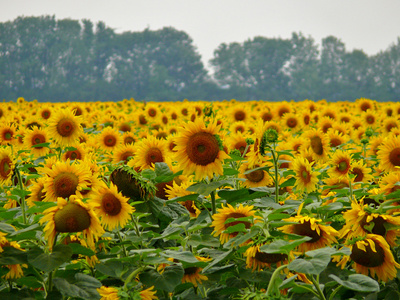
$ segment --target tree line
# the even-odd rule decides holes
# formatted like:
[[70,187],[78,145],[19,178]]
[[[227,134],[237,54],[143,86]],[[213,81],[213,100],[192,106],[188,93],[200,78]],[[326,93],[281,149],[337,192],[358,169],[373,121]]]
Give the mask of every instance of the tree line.
[[117,33],[103,22],[93,23],[89,20],[56,19],[53,15],[36,17],[19,17],[12,21],[0,23],[0,99],[14,100],[20,97],[31,100],[55,102],[60,101],[116,101],[128,98],[150,101],[201,100],[221,100],[225,99],[281,101],[286,100],[325,99],[329,101],[354,100],[363,97],[380,101],[397,101],[400,94],[400,38],[385,50],[370,57],[361,50],[346,51],[345,44],[333,35],[324,38],[320,47],[312,37],[294,32],[290,39],[255,37],[246,41],[219,45],[210,61],[212,74],[204,67],[193,41],[187,33],[168,27],[158,30],[146,29],[140,32],[129,32]]

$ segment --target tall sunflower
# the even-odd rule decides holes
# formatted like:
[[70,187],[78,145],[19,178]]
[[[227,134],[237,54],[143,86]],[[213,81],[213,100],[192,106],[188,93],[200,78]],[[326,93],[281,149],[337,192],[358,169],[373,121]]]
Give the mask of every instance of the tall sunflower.
[[58,145],[63,146],[71,146],[75,145],[80,136],[83,132],[83,129],[81,125],[81,116],[75,116],[73,111],[67,108],[58,110],[49,120],[48,131],[49,137],[55,141]]
[[30,192],[29,196],[26,200],[26,202],[29,207],[33,207],[35,204],[35,202],[39,202],[44,201],[45,198],[44,185],[46,178],[44,177],[39,177],[35,182],[29,186],[28,191]]
[[57,197],[67,198],[72,195],[76,195],[77,191],[81,191],[85,188],[88,188],[92,174],[89,168],[77,163],[71,163],[68,159],[66,162],[58,161],[53,165],[51,169],[48,167],[44,167],[43,172],[47,175],[46,180],[44,184],[44,191],[46,195],[44,201],[57,201]]
[[15,144],[16,140],[16,136],[17,128],[15,124],[7,122],[6,122],[1,125],[0,126],[0,145],[4,145]]
[[111,127],[105,127],[97,137],[97,143],[101,150],[102,149],[103,149],[107,151],[111,151],[117,148],[121,142],[121,134],[115,129]]
[[[253,210],[254,206],[245,205],[241,204],[237,207],[228,204],[225,208],[222,204],[222,207],[216,211],[218,212],[212,216],[213,220],[211,225],[214,229],[212,234],[219,237],[222,244],[226,243],[228,240],[236,236],[237,236],[238,232],[228,233],[224,232],[230,227],[239,224],[243,224],[247,230],[255,223],[259,221],[259,217],[255,215],[256,210]],[[253,221],[247,220],[239,220],[248,217],[253,217]],[[236,221],[231,219],[240,219]]]
[[76,160],[85,160],[87,152],[87,151],[81,144],[78,144],[74,145],[73,149],[70,149],[62,154],[62,158],[64,161],[71,160],[71,161]]
[[358,183],[356,182],[363,183],[368,183],[372,181],[373,179],[372,173],[372,169],[365,165],[363,161],[359,160],[360,161],[354,161],[351,163],[351,167],[349,173],[355,176],[352,179],[352,181]]
[[299,190],[304,191],[308,193],[315,191],[317,189],[318,177],[317,177],[320,173],[312,170],[312,163],[308,162],[308,160],[301,156],[298,156],[293,162],[292,169],[296,174],[295,176],[296,180],[295,185]]
[[100,219],[101,223],[105,227],[110,231],[117,227],[124,227],[130,218],[131,214],[136,210],[128,203],[129,198],[125,197],[117,190],[117,186],[112,183],[111,182],[109,187],[105,184],[100,187],[95,195],[91,198],[89,203],[93,208],[94,211]]
[[386,282],[396,277],[400,266],[395,260],[388,244],[382,236],[374,234],[367,234],[365,238],[347,246],[352,250],[350,256],[345,256],[341,259],[335,258],[336,261],[338,261],[337,265],[344,269],[348,261],[352,262],[352,266],[356,272],[367,276],[370,275],[380,281]]
[[12,182],[12,177],[15,166],[15,160],[12,154],[11,148],[6,147],[8,148],[0,148],[0,184],[3,186],[10,185]]
[[137,147],[132,144],[120,144],[114,151],[112,157],[112,163],[115,164],[116,164],[122,161],[125,164],[127,164],[128,160],[132,158],[134,155]]
[[387,172],[399,171],[400,163],[400,136],[388,136],[382,143],[378,152],[377,153],[377,157],[380,162],[380,168]]
[[176,143],[175,150],[177,151],[175,157],[178,164],[178,168],[182,170],[184,175],[189,175],[194,173],[196,181],[206,178],[212,179],[214,174],[223,175],[223,170],[222,163],[228,156],[222,149],[221,141],[218,136],[220,126],[217,126],[215,122],[210,122],[207,127],[200,117],[193,122],[190,122],[182,126],[181,130],[176,137],[175,142]]
[[[193,192],[187,191],[188,190],[186,189],[194,183],[192,180],[192,176],[187,177],[185,176],[179,176],[179,178],[176,182],[175,179],[170,185],[166,185],[165,188],[165,192],[166,196],[168,199],[172,199],[176,197],[182,197],[188,195],[193,194]],[[179,203],[183,205],[189,212],[191,217],[197,217],[200,213],[200,211],[196,206],[193,200],[188,200],[186,201],[180,201]]]
[[97,216],[92,209],[79,198],[74,195],[67,200],[60,197],[57,200],[57,206],[52,207],[47,209],[43,212],[44,216],[38,221],[42,224],[47,223],[44,228],[45,237],[48,241],[48,245],[50,250],[52,249],[55,242],[55,239],[58,233],[73,233],[80,232],[85,240],[89,248],[95,249],[95,241],[105,233]]

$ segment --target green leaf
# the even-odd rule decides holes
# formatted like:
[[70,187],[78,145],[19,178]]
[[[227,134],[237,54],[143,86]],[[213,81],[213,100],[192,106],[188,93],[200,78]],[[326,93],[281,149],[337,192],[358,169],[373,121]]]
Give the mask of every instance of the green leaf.
[[12,236],[19,235],[19,234],[31,231],[37,231],[35,230],[40,229],[40,225],[36,223],[37,224],[34,224],[23,229],[16,231],[15,231],[8,236]]
[[225,260],[233,253],[233,249],[230,250],[226,252],[224,252],[218,256],[209,264],[204,268],[202,272],[205,273],[207,270],[221,262]]
[[93,292],[84,289],[74,284],[69,283],[66,279],[57,277],[53,279],[54,286],[58,289],[64,297],[72,297],[86,299],[100,299],[100,296],[96,290],[96,294],[92,291]]
[[22,286],[26,286],[33,289],[37,289],[41,287],[42,287],[42,283],[38,281],[38,280],[36,277],[32,276],[28,276],[26,277],[22,277],[18,279],[17,280],[17,284],[21,285]]
[[200,245],[206,246],[209,247],[214,247],[218,248],[220,246],[220,242],[219,239],[210,235],[204,235],[196,234],[192,234],[189,239],[188,241],[188,245],[195,247],[197,247]]
[[271,192],[267,191],[253,191],[253,189],[247,189],[231,190],[227,189],[229,190],[222,190],[218,191],[218,196],[223,199],[227,200],[228,203],[231,204],[238,202],[242,203],[243,202],[263,197],[269,194]]
[[120,278],[123,272],[123,263],[118,260],[109,260],[98,264],[96,264],[95,268],[100,272],[105,275],[112,276],[110,277]]
[[169,292],[173,292],[176,286],[180,285],[184,274],[184,269],[179,265],[170,265],[172,266],[167,266],[162,274],[155,270],[149,270],[140,274],[139,278],[142,283],[147,286],[155,286],[155,289]]
[[306,236],[304,237],[293,241],[277,240],[272,242],[268,244],[266,244],[260,247],[260,251],[267,253],[285,253],[287,254],[294,249],[299,245],[312,239],[311,238],[311,237]]
[[3,252],[1,252],[0,257],[0,265],[5,265],[22,264],[26,264],[28,261],[26,252],[22,250],[20,250],[11,246],[7,246],[3,247]]
[[316,275],[318,275],[326,268],[329,263],[331,259],[331,255],[328,253],[319,253],[310,259],[307,259],[297,258],[288,265],[289,270],[295,271],[301,273]]
[[31,249],[28,253],[28,262],[36,268],[45,272],[50,272],[54,270],[64,263],[69,261],[72,255],[72,250],[69,246],[60,244],[54,247],[52,253],[48,254],[43,252],[43,250],[38,247]]
[[12,226],[6,223],[2,222],[0,222],[0,231],[5,233],[9,233],[11,234],[15,232],[15,228]]
[[226,233],[230,233],[228,234],[240,232],[245,232],[246,230],[245,224],[241,223],[239,223],[232,226],[230,226],[223,232]]
[[73,252],[73,254],[78,254],[86,256],[90,256],[88,257],[95,255],[95,252],[92,250],[77,243],[71,243],[69,244],[68,244],[71,248]]
[[297,180],[293,177],[290,178],[278,186],[282,187],[281,188],[290,186],[294,186],[294,185],[296,181]]
[[187,191],[194,192],[200,194],[204,196],[208,196],[209,195],[218,188],[225,185],[231,185],[233,181],[229,180],[222,180],[220,181],[215,181],[208,183],[196,183],[192,185],[187,188]]
[[223,175],[228,176],[236,175],[240,173],[238,170],[232,168],[226,167],[224,168],[223,169]]
[[165,250],[163,254],[162,252],[162,255],[168,258],[170,257],[179,260],[180,262],[193,263],[197,263],[199,262],[193,254],[192,252],[188,251],[182,251],[182,252],[170,250]]
[[354,291],[370,293],[375,292],[379,292],[380,290],[379,283],[373,279],[369,277],[362,274],[352,274],[348,276],[347,280],[343,280],[336,276],[330,273],[329,277],[331,278],[341,285],[349,289]]
[[57,205],[57,203],[53,202],[44,202],[36,201],[34,206],[30,207],[27,211],[27,213],[32,214],[37,213],[41,213],[45,211],[45,210],[49,208]]

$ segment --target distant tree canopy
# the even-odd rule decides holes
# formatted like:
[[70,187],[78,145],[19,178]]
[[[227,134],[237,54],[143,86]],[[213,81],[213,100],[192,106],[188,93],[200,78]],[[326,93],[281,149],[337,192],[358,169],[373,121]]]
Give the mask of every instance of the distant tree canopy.
[[400,94],[400,39],[386,50],[370,57],[361,50],[346,51],[344,43],[331,35],[322,40],[321,51],[313,39],[300,33],[293,33],[291,39],[256,37],[240,43],[221,44],[214,52],[214,56],[210,61],[214,73],[210,75],[205,68],[191,38],[185,32],[169,27],[154,31],[147,29],[141,32],[126,32],[118,34],[101,21],[95,25],[89,20],[56,20],[54,16],[20,17],[11,22],[0,23],[0,99],[14,100],[21,96],[28,100],[51,101],[110,101],[132,98],[149,101],[200,100],[221,100],[226,99],[279,101],[284,100],[325,99],[329,101],[352,100],[363,97],[383,101],[397,101]]

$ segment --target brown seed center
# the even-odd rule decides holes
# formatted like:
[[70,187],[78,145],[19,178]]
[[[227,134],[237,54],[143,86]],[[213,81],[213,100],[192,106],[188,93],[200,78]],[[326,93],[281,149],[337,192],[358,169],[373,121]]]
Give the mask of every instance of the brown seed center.
[[318,155],[322,155],[323,153],[323,147],[321,138],[317,136],[315,136],[310,139],[311,145],[311,147],[314,153],[316,153]]
[[102,200],[102,208],[104,212],[111,216],[115,216],[119,214],[122,208],[120,200],[114,195],[110,193],[106,193],[108,194],[103,195]]
[[56,198],[57,197],[59,197],[66,198],[74,194],[75,194],[77,186],[78,186],[79,180],[78,176],[72,173],[63,172],[63,173],[58,174],[54,179],[53,184]]
[[190,160],[194,163],[198,165],[202,165],[204,166],[214,162],[218,155],[220,150],[217,139],[211,134],[206,132],[199,132],[194,134],[190,137],[186,148],[186,152]]
[[60,120],[57,125],[57,132],[63,137],[67,137],[71,136],[74,132],[75,128],[75,125],[73,121],[67,118],[64,118]]
[[6,157],[2,159],[0,163],[0,177],[3,178],[7,178],[11,171],[11,163],[12,163],[10,158],[8,157]]
[[311,237],[312,239],[306,242],[309,243],[314,243],[318,241],[321,237],[317,232],[311,228],[311,224],[310,221],[306,221],[303,223],[301,223],[293,225],[293,233],[297,234],[298,235]]
[[161,150],[155,147],[151,147],[147,152],[146,157],[146,161],[147,165],[150,165],[157,162],[163,162],[164,160]]
[[274,253],[270,254],[270,253],[261,252],[257,251],[255,255],[255,258],[256,260],[261,262],[270,264],[279,262],[284,260],[287,259],[287,255],[286,254]]
[[384,251],[380,245],[376,243],[375,244],[375,248],[376,252],[375,252],[371,249],[370,244],[365,245],[366,252],[358,248],[356,243],[355,245],[354,245],[352,249],[352,253],[349,257],[356,263],[366,267],[376,267],[381,266],[384,262],[385,256]]
[[392,165],[396,166],[400,166],[400,148],[398,147],[392,150],[389,155],[389,160],[392,164]]

